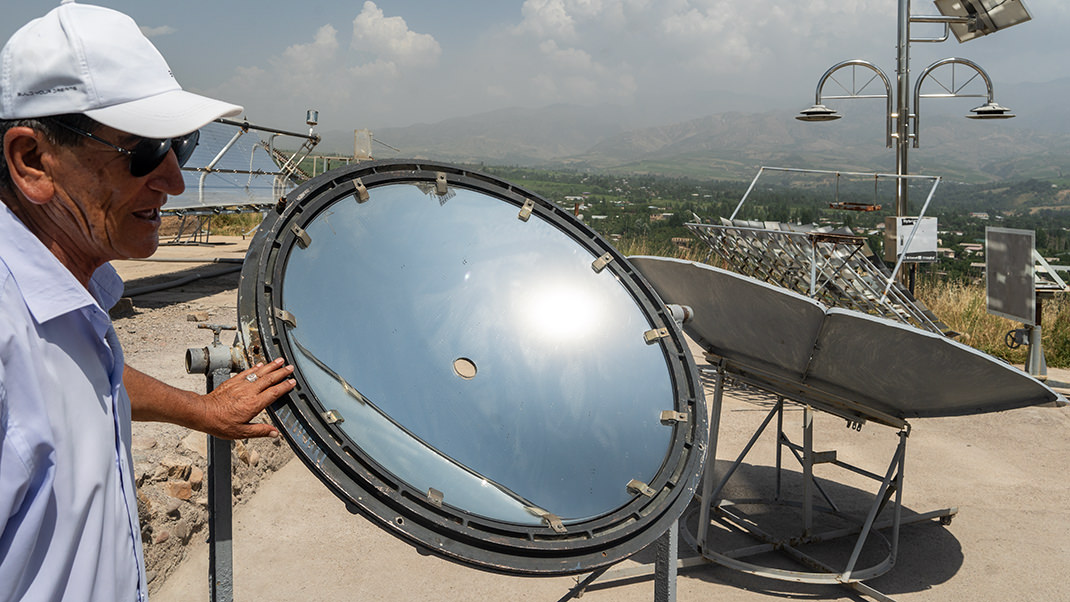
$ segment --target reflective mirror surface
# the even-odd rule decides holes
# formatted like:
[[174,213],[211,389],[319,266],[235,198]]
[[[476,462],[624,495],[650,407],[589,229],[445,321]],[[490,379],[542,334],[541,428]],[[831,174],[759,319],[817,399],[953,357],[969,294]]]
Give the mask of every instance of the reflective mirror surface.
[[608,270],[596,274],[591,265],[598,258],[578,245],[556,226],[536,216],[522,222],[516,207],[477,191],[456,189],[446,201],[411,184],[393,184],[372,189],[366,203],[347,196],[320,211],[304,228],[311,240],[306,249],[295,245],[285,262],[282,305],[297,321],[287,334],[297,352],[293,359],[323,405],[345,419],[339,426],[359,448],[416,491],[441,491],[444,503],[499,521],[538,525],[547,511],[568,523],[615,511],[630,500],[629,481],[651,482],[664,463],[674,430],[659,420],[661,410],[674,408],[674,391],[661,347],[644,342],[644,332],[653,328],[631,295]]
[[489,175],[446,164],[395,160],[362,163],[327,172],[303,184],[266,212],[244,262],[238,296],[240,342],[249,364],[281,357],[295,365],[296,389],[267,409],[300,460],[354,512],[424,550],[483,569],[527,575],[577,574],[611,565],[650,545],[675,524],[697,488],[708,434],[702,384],[682,331],[670,312],[626,258],[575,217],[537,195]]

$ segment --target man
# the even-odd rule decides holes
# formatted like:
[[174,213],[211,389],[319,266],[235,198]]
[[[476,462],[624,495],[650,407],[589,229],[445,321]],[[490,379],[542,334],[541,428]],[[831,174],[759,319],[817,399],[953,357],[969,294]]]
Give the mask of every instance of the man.
[[240,107],[182,91],[164,60],[130,18],[112,10],[67,1],[15,33],[0,52],[0,396],[0,600],[57,600],[142,601],[148,598],[130,453],[131,419],[173,422],[228,439],[278,435],[272,425],[248,423],[267,405],[293,388],[292,369],[280,360],[246,370],[205,396],[173,388],[126,365],[107,311],[121,294],[122,284],[108,260],[148,257],[157,249],[160,211],[168,196],[184,190],[180,169],[196,142],[196,130],[217,118],[241,113]]

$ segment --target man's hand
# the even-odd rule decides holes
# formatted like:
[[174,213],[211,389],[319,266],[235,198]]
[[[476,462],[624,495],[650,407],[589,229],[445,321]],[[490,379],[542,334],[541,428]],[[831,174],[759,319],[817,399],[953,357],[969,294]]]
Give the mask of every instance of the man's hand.
[[235,439],[270,436],[277,437],[279,432],[274,426],[264,423],[250,423],[263,409],[293,389],[297,383],[291,378],[293,366],[284,366],[280,357],[269,364],[259,364],[236,375],[205,396],[170,386],[127,365],[124,371],[123,380],[131,401],[132,416],[134,420],[168,422],[204,432],[223,439]]
[[268,364],[259,364],[233,376],[204,397],[206,415],[204,431],[221,439],[239,439],[270,436],[278,437],[278,430],[268,423],[250,423],[263,409],[294,388],[296,383],[291,377],[293,366],[284,366],[281,357]]

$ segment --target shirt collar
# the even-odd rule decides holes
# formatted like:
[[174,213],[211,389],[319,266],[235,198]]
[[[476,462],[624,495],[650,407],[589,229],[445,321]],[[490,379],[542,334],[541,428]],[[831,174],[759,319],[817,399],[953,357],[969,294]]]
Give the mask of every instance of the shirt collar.
[[105,264],[96,270],[92,276],[88,291],[72,274],[14,214],[5,204],[0,204],[0,261],[6,265],[23,296],[30,312],[38,323],[43,323],[56,317],[89,306],[96,306],[102,309],[112,307],[124,291],[122,281],[110,264]]

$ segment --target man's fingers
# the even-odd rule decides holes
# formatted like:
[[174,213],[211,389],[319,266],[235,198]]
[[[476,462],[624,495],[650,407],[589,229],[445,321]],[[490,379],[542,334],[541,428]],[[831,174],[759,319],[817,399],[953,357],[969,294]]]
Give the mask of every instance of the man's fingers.
[[272,425],[264,423],[254,423],[241,426],[234,439],[256,438],[263,437],[278,437],[278,430]]
[[237,374],[234,378],[236,383],[240,384],[240,379],[248,382],[257,385],[259,390],[262,391],[282,381],[291,375],[294,369],[292,365],[283,365],[283,358],[278,358],[267,365],[260,363]]

